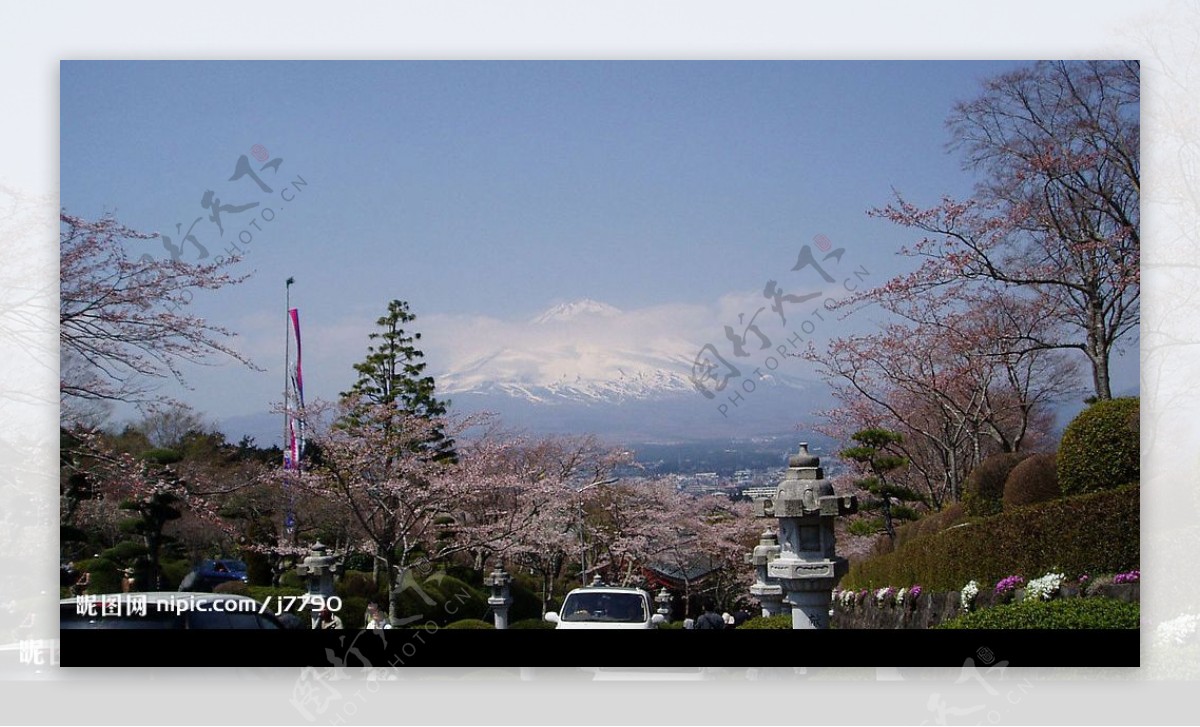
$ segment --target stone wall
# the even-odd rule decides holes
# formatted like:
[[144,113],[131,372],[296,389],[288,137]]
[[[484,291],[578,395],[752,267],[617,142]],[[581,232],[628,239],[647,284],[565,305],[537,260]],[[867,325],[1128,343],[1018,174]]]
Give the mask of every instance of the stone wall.
[[[833,607],[832,628],[853,629],[927,629],[963,614],[960,592],[922,593],[915,603],[907,602],[902,606],[895,606],[893,601],[887,605],[877,606],[874,591],[868,591],[867,596],[850,608],[836,602]],[[1076,587],[1063,586],[1058,598],[1082,597],[1106,597],[1128,602],[1138,602],[1140,598],[1140,583],[1097,585],[1088,589],[1082,596]],[[996,605],[996,599],[991,589],[981,589],[976,597],[974,611]],[[1024,596],[1024,590],[1018,590],[1012,600],[1021,600]]]

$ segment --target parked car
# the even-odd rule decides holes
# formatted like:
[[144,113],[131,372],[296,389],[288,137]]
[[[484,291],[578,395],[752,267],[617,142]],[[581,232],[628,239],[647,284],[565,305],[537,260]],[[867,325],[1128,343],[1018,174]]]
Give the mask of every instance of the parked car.
[[235,581],[248,582],[247,565],[240,560],[230,559],[214,559],[204,561],[185,576],[182,580],[179,587],[179,591],[211,592],[216,586],[226,582]]
[[279,629],[288,628],[274,614],[267,612],[259,602],[249,597],[230,594],[159,592],[128,593],[66,598],[60,601],[60,629]]
[[590,586],[572,590],[564,600],[561,612],[550,611],[545,616],[545,620],[556,624],[556,629],[653,629],[665,620],[662,615],[653,612],[650,595],[646,591],[636,588],[613,587],[601,584],[594,584]]

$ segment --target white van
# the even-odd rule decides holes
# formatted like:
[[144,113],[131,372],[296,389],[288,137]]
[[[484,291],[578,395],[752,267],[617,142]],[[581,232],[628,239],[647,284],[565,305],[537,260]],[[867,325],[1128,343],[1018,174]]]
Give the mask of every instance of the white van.
[[552,611],[545,614],[545,620],[556,624],[556,629],[654,629],[665,620],[663,616],[653,612],[651,597],[646,591],[636,588],[613,587],[594,585],[572,590],[563,602],[561,613]]

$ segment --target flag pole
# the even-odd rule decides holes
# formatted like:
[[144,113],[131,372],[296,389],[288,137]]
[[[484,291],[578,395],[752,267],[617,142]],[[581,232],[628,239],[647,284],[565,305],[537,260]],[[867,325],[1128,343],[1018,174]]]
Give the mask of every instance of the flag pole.
[[285,380],[284,397],[284,410],[283,437],[281,443],[281,449],[283,453],[285,469],[288,465],[288,459],[291,450],[289,441],[290,421],[290,335],[290,327],[291,323],[290,316],[290,288],[294,281],[293,276],[286,279],[285,290],[285,355],[284,376]]

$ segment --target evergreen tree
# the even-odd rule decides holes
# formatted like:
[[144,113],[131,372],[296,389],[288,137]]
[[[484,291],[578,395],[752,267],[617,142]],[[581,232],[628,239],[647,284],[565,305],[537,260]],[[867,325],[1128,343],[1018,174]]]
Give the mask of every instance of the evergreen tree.
[[[426,419],[434,419],[445,415],[450,402],[436,398],[434,378],[424,374],[427,365],[423,360],[424,353],[414,346],[421,338],[420,332],[407,333],[404,326],[417,320],[405,301],[393,300],[388,304],[387,314],[377,320],[378,331],[370,333],[367,358],[354,366],[359,378],[348,392],[342,392],[341,397],[358,397],[358,404],[351,411],[344,424],[352,426],[362,423],[362,416],[374,405],[395,406],[397,416],[414,416]],[[424,444],[446,458],[454,458],[454,444],[439,425],[429,442]]]
[[914,519],[915,513],[904,503],[920,501],[921,497],[911,489],[888,481],[888,473],[908,465],[908,459],[887,452],[888,447],[902,442],[902,434],[880,428],[868,428],[854,433],[851,438],[860,445],[848,448],[839,453],[842,458],[856,462],[865,476],[854,483],[876,498],[866,503],[863,509],[880,511],[883,529],[893,544],[896,536],[894,520]]

